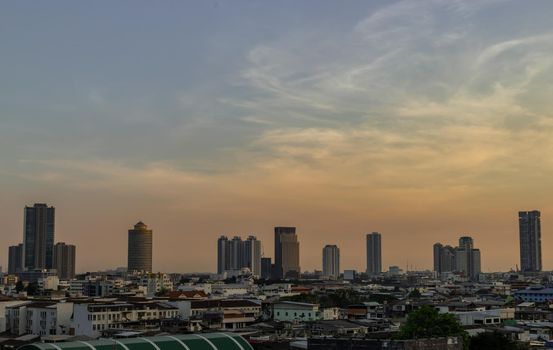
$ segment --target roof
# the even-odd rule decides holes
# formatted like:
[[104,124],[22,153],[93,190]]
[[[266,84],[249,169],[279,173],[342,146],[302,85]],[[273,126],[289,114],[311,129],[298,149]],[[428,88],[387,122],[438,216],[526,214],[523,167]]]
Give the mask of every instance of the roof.
[[57,343],[35,343],[22,346],[17,350],[219,350],[254,350],[241,336],[235,334],[221,333],[210,333],[208,334],[187,334],[160,336],[139,338],[94,340],[90,341],[63,342]]
[[251,300],[245,299],[216,299],[218,300],[212,299],[214,300],[195,300],[191,301],[191,308],[194,309],[220,308],[246,307],[260,307],[261,305]]

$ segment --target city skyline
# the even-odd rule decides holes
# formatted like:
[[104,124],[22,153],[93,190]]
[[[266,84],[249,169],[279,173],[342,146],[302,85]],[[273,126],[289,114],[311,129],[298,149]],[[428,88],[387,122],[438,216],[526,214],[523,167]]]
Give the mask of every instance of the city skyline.
[[[265,253],[266,246],[256,236],[250,235],[243,242],[239,236],[234,236],[230,241],[224,234],[218,238],[217,243],[215,268],[212,270],[195,270],[173,271],[176,272],[215,272],[219,274],[228,271],[236,271],[240,269],[236,266],[248,267],[250,265],[254,266],[254,275],[261,276],[262,263],[261,258],[267,258],[275,261],[274,257],[278,255],[275,244],[272,256]],[[461,252],[464,249],[474,250],[477,255],[473,258],[471,253],[471,258],[462,264],[467,264],[465,268],[460,268],[459,271],[472,270],[472,258],[477,261],[477,272],[494,272],[502,270],[481,269],[481,257],[480,250],[473,247],[473,238],[468,236],[463,236],[459,238],[459,247],[453,248],[451,246],[438,243],[433,244],[430,267],[419,267],[406,261],[406,271],[413,270],[424,270],[442,272],[444,261],[441,257],[443,250],[453,249],[453,254],[450,258],[454,260],[444,271],[458,271],[454,267],[459,264],[459,256],[456,257],[455,251],[461,248]],[[365,235],[365,270],[368,270],[368,263],[374,259],[369,257],[369,250],[376,252],[377,256],[375,262],[370,263],[374,265],[371,269],[377,268],[379,274],[386,271],[388,267],[397,266],[392,262],[388,265],[382,263],[383,257],[381,243],[381,234],[378,232],[373,232]],[[134,226],[134,230],[129,228],[127,242],[128,246],[127,259],[127,264],[107,266],[104,270],[108,270],[122,267],[129,268],[131,254],[134,260],[138,259],[135,255],[130,253],[131,249],[131,245],[136,246],[136,243],[131,244],[131,233],[142,230],[149,233],[147,245],[149,246],[145,262],[141,263],[151,267],[153,264],[153,256],[155,256],[155,252],[152,247],[154,242],[152,232],[141,220]],[[537,221],[537,234],[541,239],[541,212],[538,210],[530,211],[518,211],[519,233],[519,261],[522,261],[525,256],[524,252],[528,248],[523,248],[522,229],[523,217],[531,215],[532,219]],[[7,264],[1,266],[6,266],[9,271],[16,271],[8,269],[17,265],[11,264],[13,260],[20,260],[14,256],[18,255],[22,259],[21,264],[24,264],[24,244],[8,246],[9,254],[6,254]],[[296,227],[289,227],[275,226],[273,237],[276,245],[277,237],[281,234],[291,234],[296,238],[288,243],[297,244],[298,254],[301,258],[301,250],[299,250],[299,240],[296,234]],[[31,209],[51,210],[53,216],[55,207],[40,203],[36,203],[32,206],[25,206],[24,211],[24,218],[30,217],[29,213],[34,213]],[[75,245],[69,245],[70,249],[73,249],[72,257],[71,270],[76,272],[75,265]],[[515,264],[514,270],[531,272],[536,270],[522,268],[522,262],[521,265]],[[376,247],[369,249],[369,244],[372,247],[373,239],[368,238],[376,236],[378,243]],[[221,240],[226,239],[226,250],[221,254]],[[324,270],[324,260],[322,265],[313,267],[311,271]],[[541,267],[541,242],[537,248]],[[323,247],[323,256],[326,248],[337,246],[325,244]],[[273,263],[271,274],[278,274]],[[239,247],[233,247],[233,243],[238,239]],[[355,266],[351,269],[362,271],[364,270]],[[77,272],[88,272],[93,270],[77,270]],[[65,246],[65,242],[60,242],[55,245],[61,245]],[[309,271],[309,269],[303,269],[298,272]],[[154,268],[151,272],[161,271]],[[51,233],[53,238],[54,231],[52,227]],[[54,265],[54,256],[52,256],[52,262]],[[257,260],[252,260],[255,255]],[[24,237],[29,236],[25,232]],[[231,251],[235,253],[229,255]],[[225,262],[225,258],[230,261]],[[227,269],[223,268],[225,266],[229,267]],[[134,250],[138,249],[133,247]]]
[[[126,266],[127,229],[140,220],[155,228],[153,266],[157,271],[216,271],[214,243],[221,234],[251,233],[264,243],[264,255],[273,257],[274,226],[297,227],[301,250],[299,265],[302,270],[320,269],[321,249],[328,243],[341,247],[341,268],[366,271],[364,235],[375,230],[383,233],[382,270],[392,266],[432,269],[432,245],[436,242],[454,242],[462,233],[473,237],[482,253],[482,271],[505,271],[520,266],[518,211],[538,209],[543,220],[541,234],[542,270],[553,270],[553,240],[547,219],[553,217],[553,162],[547,155],[553,148],[553,125],[549,102],[552,89],[553,7],[549,1],[431,1],[309,2],[192,1],[158,4],[142,1],[100,2],[57,1],[53,4],[10,1],[0,4],[2,54],[0,62],[0,179],[1,265],[7,269],[8,247],[22,243],[22,206],[44,202],[56,206],[56,240],[77,246],[79,272]],[[497,241],[508,243],[498,252]]]

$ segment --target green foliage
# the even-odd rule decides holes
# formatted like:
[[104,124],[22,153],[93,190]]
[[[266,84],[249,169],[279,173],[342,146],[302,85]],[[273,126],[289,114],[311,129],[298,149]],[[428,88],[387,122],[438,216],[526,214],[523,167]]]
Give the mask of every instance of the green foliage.
[[510,339],[504,335],[498,332],[484,332],[470,338],[470,343],[469,350],[518,350],[527,349],[527,347],[514,341]]
[[408,316],[407,320],[401,327],[398,335],[398,339],[407,339],[432,338],[454,336],[459,336],[463,338],[465,348],[467,348],[468,342],[468,335],[455,317],[451,314],[441,314],[433,307],[426,305],[415,311],[411,312]]

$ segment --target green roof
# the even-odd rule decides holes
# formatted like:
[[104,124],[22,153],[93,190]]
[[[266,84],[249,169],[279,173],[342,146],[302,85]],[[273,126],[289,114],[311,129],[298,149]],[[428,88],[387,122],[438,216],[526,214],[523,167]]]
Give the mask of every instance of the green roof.
[[252,346],[243,338],[239,335],[227,333],[207,333],[203,334],[183,334],[136,338],[116,339],[107,339],[87,341],[82,341],[51,343],[35,343],[22,346],[17,350],[253,350]]

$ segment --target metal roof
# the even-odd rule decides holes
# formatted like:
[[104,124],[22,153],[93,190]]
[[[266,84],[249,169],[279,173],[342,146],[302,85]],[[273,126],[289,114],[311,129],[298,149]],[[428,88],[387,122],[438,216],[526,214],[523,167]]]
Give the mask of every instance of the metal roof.
[[64,342],[56,343],[35,343],[22,346],[17,350],[220,350],[253,350],[252,346],[243,338],[237,334],[223,333],[208,333],[204,334],[184,334],[122,339],[107,339],[87,341]]

